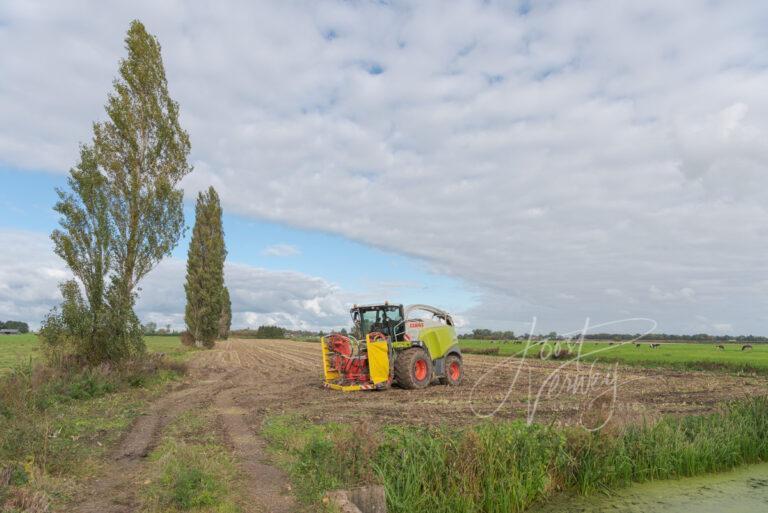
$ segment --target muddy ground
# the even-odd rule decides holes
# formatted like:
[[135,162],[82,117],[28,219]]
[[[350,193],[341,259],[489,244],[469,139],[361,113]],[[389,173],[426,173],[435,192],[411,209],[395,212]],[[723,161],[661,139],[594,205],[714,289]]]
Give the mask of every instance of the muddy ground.
[[297,508],[288,493],[287,477],[266,462],[264,442],[258,435],[265,414],[295,413],[315,421],[372,421],[374,425],[397,424],[436,425],[467,425],[486,419],[531,419],[536,422],[578,424],[595,427],[605,422],[624,423],[666,414],[684,414],[714,411],[725,400],[768,394],[768,377],[743,377],[711,372],[689,372],[608,365],[596,365],[465,355],[465,380],[461,387],[434,386],[413,392],[394,388],[384,391],[346,393],[323,389],[320,344],[282,340],[231,340],[217,344],[215,349],[196,354],[190,363],[190,372],[184,382],[153,404],[139,418],[112,455],[108,473],[93,479],[74,510],[83,513],[136,511],[140,502],[135,493],[144,471],[145,457],[159,441],[166,426],[190,407],[211,406],[217,412],[222,438],[237,456],[248,482],[249,512],[288,512]]
[[322,384],[322,368],[319,344],[289,341],[233,340],[218,345],[216,349],[200,355],[192,365],[209,369],[242,369],[252,374],[253,389],[242,388],[234,399],[256,419],[267,413],[297,413],[319,421],[342,421],[374,417],[378,423],[439,424],[469,424],[488,417],[503,419],[529,419],[550,422],[577,423],[582,414],[599,404],[604,409],[612,404],[616,418],[711,412],[723,401],[768,393],[768,378],[732,376],[721,372],[695,372],[583,363],[512,359],[491,356],[465,355],[465,380],[460,388],[434,385],[425,390],[412,391],[395,388],[384,391],[346,393],[323,389]]

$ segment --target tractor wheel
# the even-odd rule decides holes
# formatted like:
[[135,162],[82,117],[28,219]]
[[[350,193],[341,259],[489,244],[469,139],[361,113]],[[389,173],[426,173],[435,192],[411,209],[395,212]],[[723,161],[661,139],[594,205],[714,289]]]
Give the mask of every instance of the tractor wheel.
[[450,354],[445,359],[445,377],[440,377],[440,383],[442,384],[456,386],[460,385],[463,379],[463,363],[461,358],[454,354]]
[[412,348],[401,351],[397,356],[394,371],[396,379],[400,386],[406,389],[419,389],[427,387],[431,381],[433,369],[431,358],[422,348]]

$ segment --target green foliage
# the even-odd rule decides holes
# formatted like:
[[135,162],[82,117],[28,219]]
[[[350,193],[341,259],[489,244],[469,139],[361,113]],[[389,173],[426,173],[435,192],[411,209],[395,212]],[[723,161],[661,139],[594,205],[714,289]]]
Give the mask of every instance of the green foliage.
[[144,335],[149,336],[155,335],[157,332],[157,324],[154,322],[149,322],[147,323],[142,325],[142,331]]
[[218,195],[212,186],[205,192],[198,195],[195,214],[195,223],[188,253],[186,282],[185,287],[186,297],[185,320],[188,332],[194,337],[195,341],[207,347],[212,347],[221,330],[222,312],[226,309],[224,291],[224,265],[226,254],[222,221],[222,212]]
[[768,397],[759,397],[747,401],[731,403],[715,414],[683,417],[666,417],[654,424],[631,425],[623,429],[588,432],[580,428],[534,425],[517,422],[486,423],[465,429],[402,427],[388,427],[376,432],[366,432],[361,426],[337,425],[318,426],[294,417],[271,417],[264,423],[263,432],[280,464],[288,470],[302,500],[316,503],[326,489],[346,488],[372,481],[384,484],[390,512],[426,511],[443,512],[519,512],[559,491],[569,490],[584,494],[613,489],[642,481],[683,477],[729,469],[741,464],[768,461]]
[[222,294],[222,309],[219,324],[219,333],[218,335],[220,339],[225,340],[229,338],[231,327],[232,314],[231,305],[231,301],[228,288],[224,286]]
[[[40,332],[40,337],[50,363],[58,365],[67,362],[67,355],[72,354],[81,362],[93,365],[103,361],[116,362],[143,352],[144,348],[140,325],[132,309],[119,307],[103,309],[99,315],[92,310],[82,296],[78,284],[73,280],[62,283],[60,289],[64,300],[60,310],[56,308],[42,321]],[[122,296],[110,293],[106,305],[110,305]]]
[[281,339],[285,338],[285,329],[278,326],[273,326],[263,325],[258,327],[255,334],[254,338],[263,339]]
[[125,40],[128,57],[120,61],[119,74],[106,105],[107,121],[94,124],[92,144],[81,146],[79,163],[71,169],[68,183],[71,193],[58,189],[59,200],[53,209],[60,214],[60,228],[52,233],[55,251],[65,262],[83,287],[84,295],[80,292],[78,282],[70,281],[61,286],[64,300],[60,311],[53,311],[44,322],[43,339],[55,354],[71,348],[77,356],[91,363],[121,360],[143,351],[142,329],[133,310],[138,282],[165,256],[174,248],[183,232],[183,191],[177,188],[178,182],[192,169],[186,161],[190,148],[188,135],[179,126],[177,104],[169,97],[159,44],[138,21],[132,21]]
[[474,329],[472,333],[459,335],[459,338],[465,338],[483,340],[510,340],[515,339],[515,335],[513,331],[495,331],[488,329]]
[[29,327],[26,322],[9,320],[5,322],[0,321],[0,329],[5,329],[18,330],[20,334],[25,334],[29,333]]
[[191,169],[187,159],[190,149],[189,136],[179,125],[179,106],[169,96],[159,43],[139,21],[133,20],[125,40],[128,56],[120,62],[118,79],[114,80],[114,92],[109,95],[106,108],[109,121],[94,124],[94,146],[100,170],[105,177],[109,216],[115,242],[110,249],[119,279],[125,286],[124,294],[132,292],[137,283],[165,256],[175,247],[183,231],[183,191],[176,186]]

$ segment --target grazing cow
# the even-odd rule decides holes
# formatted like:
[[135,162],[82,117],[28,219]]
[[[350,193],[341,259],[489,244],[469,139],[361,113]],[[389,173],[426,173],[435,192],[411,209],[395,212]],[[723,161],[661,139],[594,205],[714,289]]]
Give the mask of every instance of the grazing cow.
[[641,347],[642,344],[640,343],[635,343],[635,347],[637,348]]
[[751,350],[752,349],[752,345],[750,344],[746,344],[742,346],[741,350],[743,351],[747,350]]
[[608,346],[609,345],[610,346],[614,345],[614,342],[609,342]]
[[717,345],[716,348],[721,350],[725,350],[725,349],[724,345]]
[[658,347],[662,344],[658,343],[652,343],[651,345],[650,343],[650,348],[653,349],[659,348]]

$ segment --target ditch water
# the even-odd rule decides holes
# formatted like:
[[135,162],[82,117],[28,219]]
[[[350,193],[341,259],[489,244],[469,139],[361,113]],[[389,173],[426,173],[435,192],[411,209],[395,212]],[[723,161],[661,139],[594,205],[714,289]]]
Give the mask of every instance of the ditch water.
[[612,496],[572,497],[562,497],[554,500],[541,507],[529,510],[533,513],[708,513],[768,513],[768,463],[743,467],[733,471],[705,476],[640,484],[615,492]]

